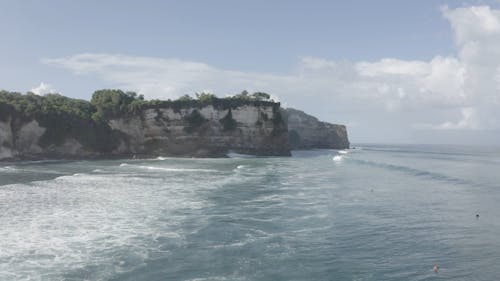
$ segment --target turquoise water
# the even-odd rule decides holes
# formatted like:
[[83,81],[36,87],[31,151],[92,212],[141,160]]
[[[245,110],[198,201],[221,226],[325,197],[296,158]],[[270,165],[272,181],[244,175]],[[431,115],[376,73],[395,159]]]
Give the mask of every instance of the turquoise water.
[[[435,146],[385,146],[365,145],[358,149],[347,151],[325,150],[297,152],[290,158],[179,159],[169,158],[142,160],[0,163],[0,280],[497,280],[500,272],[500,150],[491,148]],[[437,275],[432,270],[434,263],[439,263],[440,271]]]

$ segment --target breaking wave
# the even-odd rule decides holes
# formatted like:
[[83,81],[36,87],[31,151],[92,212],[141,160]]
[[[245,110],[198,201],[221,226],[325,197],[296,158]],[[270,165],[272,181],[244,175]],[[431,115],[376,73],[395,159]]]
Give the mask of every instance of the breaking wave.
[[343,157],[344,156],[338,155],[337,155],[333,157],[333,161],[338,162],[342,161]]
[[256,158],[256,156],[254,155],[242,154],[230,152],[231,153],[227,153],[226,156],[230,158]]

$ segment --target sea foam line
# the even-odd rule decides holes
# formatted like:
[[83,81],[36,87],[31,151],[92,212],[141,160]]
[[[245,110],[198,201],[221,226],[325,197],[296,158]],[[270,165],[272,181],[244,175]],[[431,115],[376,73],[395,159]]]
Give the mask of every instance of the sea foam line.
[[181,168],[169,168],[152,166],[138,165],[131,165],[126,163],[122,163],[121,165],[120,163],[120,167],[130,167],[143,169],[152,170],[157,170],[171,172],[217,172],[217,170],[209,169],[201,169]]

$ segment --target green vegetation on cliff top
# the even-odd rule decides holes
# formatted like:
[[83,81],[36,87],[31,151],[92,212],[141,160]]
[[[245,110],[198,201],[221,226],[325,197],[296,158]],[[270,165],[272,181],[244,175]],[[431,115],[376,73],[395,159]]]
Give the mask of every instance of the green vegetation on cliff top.
[[264,105],[278,108],[280,104],[270,100],[269,94],[258,92],[249,95],[245,90],[240,94],[228,97],[221,98],[209,93],[196,93],[196,98],[185,95],[176,100],[145,100],[142,95],[138,95],[134,92],[125,92],[121,90],[106,89],[95,91],[90,102],[83,100],[75,99],[56,94],[48,94],[44,96],[40,96],[30,92],[23,94],[16,92],[0,91],[0,120],[4,121],[11,115],[30,119],[40,117],[47,114],[52,115],[69,115],[79,119],[88,120],[92,119],[97,122],[103,120],[134,115],[146,109],[167,108],[172,108],[176,110],[187,108],[200,108],[209,105],[211,105],[218,109],[227,109],[247,105],[260,106]]
[[271,106],[279,108],[279,103],[270,100],[270,95],[258,92],[250,95],[245,91],[237,95],[229,97],[221,98],[209,93],[196,93],[194,98],[188,95],[182,96],[176,100],[145,100],[142,95],[138,95],[134,92],[124,92],[120,90],[98,90],[92,95],[91,103],[95,108],[96,112],[93,115],[94,120],[110,119],[120,117],[124,117],[137,114],[143,110],[148,109],[171,108],[177,111],[188,108],[195,108],[199,109],[210,104],[217,109],[228,109],[246,105],[259,106]]

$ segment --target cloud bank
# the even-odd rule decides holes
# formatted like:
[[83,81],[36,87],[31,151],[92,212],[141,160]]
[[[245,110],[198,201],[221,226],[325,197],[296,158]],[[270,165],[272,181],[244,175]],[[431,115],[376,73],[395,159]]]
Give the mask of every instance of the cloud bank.
[[428,61],[385,58],[372,62],[333,61],[314,57],[303,57],[299,59],[294,69],[285,74],[259,73],[221,69],[204,63],[174,59],[106,54],[85,53],[61,58],[43,59],[43,63],[65,68],[78,75],[94,75],[115,87],[137,91],[149,98],[171,98],[204,90],[209,90],[221,96],[237,93],[244,89],[251,91],[267,91],[285,102],[285,106],[294,106],[311,111],[319,108],[321,117],[330,121],[338,120],[352,125],[361,124],[372,126],[377,122],[394,122],[395,127],[406,127],[418,130],[500,130],[500,115],[497,109],[500,104],[500,30],[500,12],[487,6],[475,6],[452,9],[442,8],[442,16],[448,20],[454,35],[456,54],[445,56],[438,54]]

